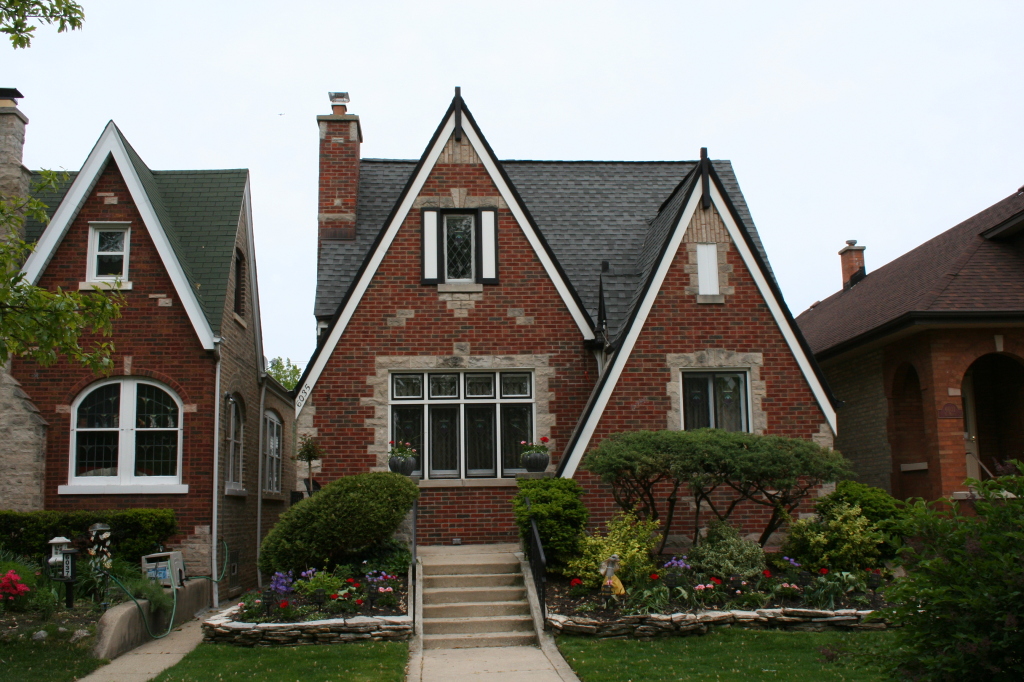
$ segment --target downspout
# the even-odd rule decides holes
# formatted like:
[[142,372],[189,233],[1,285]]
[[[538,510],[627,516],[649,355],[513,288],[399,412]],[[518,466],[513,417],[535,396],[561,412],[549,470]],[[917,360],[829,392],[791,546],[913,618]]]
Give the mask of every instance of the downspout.
[[223,340],[219,337],[214,338],[214,353],[216,360],[215,385],[214,436],[213,461],[213,490],[211,559],[212,595],[214,608],[219,607],[219,586],[217,579],[219,529],[218,525],[219,499],[219,453],[221,412],[220,407],[221,368],[222,364],[220,345]]
[[264,418],[265,410],[265,398],[267,382],[265,372],[261,372],[260,382],[262,386],[259,413],[259,431],[258,470],[257,499],[256,546],[257,580],[258,588],[262,591],[262,574],[258,567],[260,555],[262,532],[262,522],[263,466],[264,462],[263,458],[265,442],[265,422]]

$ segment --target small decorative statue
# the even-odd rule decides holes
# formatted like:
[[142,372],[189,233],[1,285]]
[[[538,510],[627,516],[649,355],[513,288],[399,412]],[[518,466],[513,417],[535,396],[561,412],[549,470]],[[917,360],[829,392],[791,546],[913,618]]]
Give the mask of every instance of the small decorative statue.
[[619,566],[620,560],[618,554],[613,554],[601,564],[600,571],[603,577],[602,582],[602,593],[606,595],[611,595],[617,597],[625,594],[624,588],[620,580],[615,574]]

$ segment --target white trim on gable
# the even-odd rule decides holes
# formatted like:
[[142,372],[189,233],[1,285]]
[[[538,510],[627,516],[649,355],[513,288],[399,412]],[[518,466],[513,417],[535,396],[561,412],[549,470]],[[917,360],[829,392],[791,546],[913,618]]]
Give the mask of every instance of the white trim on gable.
[[[451,112],[441,129],[434,144],[424,157],[423,163],[378,244],[361,276],[352,288],[351,294],[318,354],[303,384],[297,393],[295,403],[296,417],[300,413],[344,332],[397,233],[406,218],[455,128],[455,112]],[[533,249],[577,324],[584,339],[594,339],[594,334],[586,314],[577,304],[570,291],[533,229],[483,143],[478,133],[467,117],[462,116],[463,133],[470,141],[495,185],[522,229]]]
[[266,360],[263,342],[261,312],[258,287],[257,268],[255,255],[254,232],[252,219],[250,178],[247,172],[243,195],[243,220],[246,232],[246,241],[249,253],[247,255],[250,286],[252,294],[252,316],[254,323],[254,329],[257,359],[260,378],[266,371]]
[[108,157],[112,157],[117,165],[175,289],[204,349],[214,349],[214,335],[210,326],[159,221],[148,195],[145,191],[115,125],[112,120],[107,125],[66,195],[39,239],[35,248],[22,269],[29,283],[36,284],[48,265],[60,243],[105,167]]
[[[699,184],[694,189],[680,219],[673,228],[671,240],[656,270],[650,286],[637,312],[636,318],[621,346],[610,359],[607,377],[574,443],[572,451],[564,453],[566,460],[561,477],[572,478],[590,444],[591,439],[602,417],[603,413],[641,333],[666,276],[677,254],[685,232],[702,197]],[[801,371],[833,432],[837,432],[835,412],[821,384],[756,261],[717,188],[714,182],[710,184],[712,203],[720,214],[732,240],[755,282]]]

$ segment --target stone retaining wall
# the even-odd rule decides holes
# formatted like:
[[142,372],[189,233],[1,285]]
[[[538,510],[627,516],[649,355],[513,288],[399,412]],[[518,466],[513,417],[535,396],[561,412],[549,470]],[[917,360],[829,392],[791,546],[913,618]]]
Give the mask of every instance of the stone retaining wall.
[[412,636],[413,626],[411,616],[353,617],[291,623],[249,623],[235,622],[232,618],[239,609],[234,606],[203,622],[204,641],[228,643],[240,646],[288,646],[339,643],[364,640],[380,641],[385,640],[407,640]]
[[868,618],[875,612],[850,609],[832,611],[805,609],[777,608],[752,611],[708,611],[697,613],[658,614],[625,616],[612,620],[601,620],[582,617],[569,617],[552,613],[547,616],[547,624],[556,632],[599,637],[631,637],[646,639],[661,636],[673,636],[695,634],[705,634],[710,626],[733,625],[750,629],[775,628],[804,631],[822,631],[828,629],[859,630],[881,630],[887,627],[887,622]]

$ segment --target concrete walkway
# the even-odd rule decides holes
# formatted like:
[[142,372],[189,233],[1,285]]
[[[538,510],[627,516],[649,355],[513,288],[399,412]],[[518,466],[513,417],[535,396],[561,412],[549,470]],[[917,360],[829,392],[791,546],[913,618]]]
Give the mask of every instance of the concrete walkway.
[[80,679],[79,682],[147,682],[155,677],[161,672],[179,662],[185,655],[193,650],[202,640],[201,620],[195,619],[187,622],[162,639],[152,640],[121,656],[87,676]]
[[458,649],[433,649],[422,651],[422,663],[421,682],[453,682],[485,680],[489,682],[563,682],[566,678],[559,674],[554,665],[540,648],[531,646],[513,646],[509,647],[489,647]]

